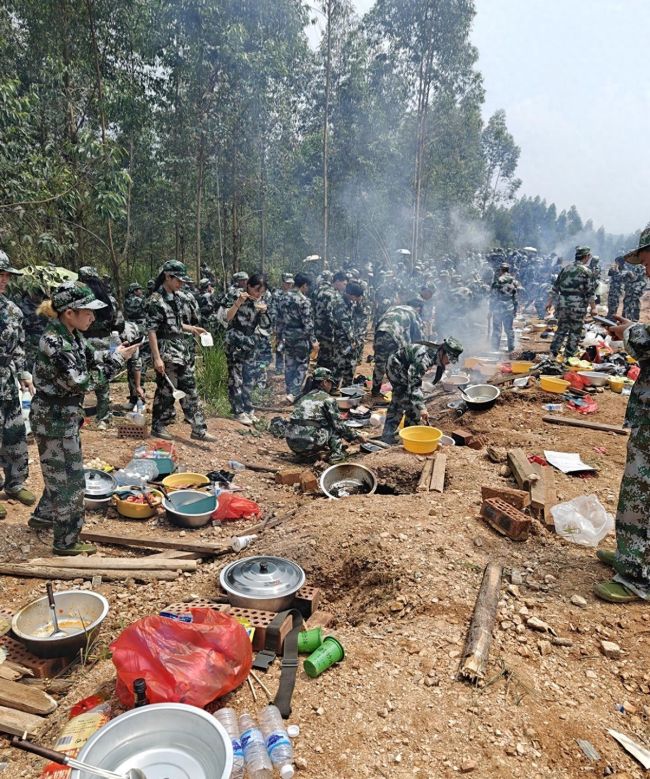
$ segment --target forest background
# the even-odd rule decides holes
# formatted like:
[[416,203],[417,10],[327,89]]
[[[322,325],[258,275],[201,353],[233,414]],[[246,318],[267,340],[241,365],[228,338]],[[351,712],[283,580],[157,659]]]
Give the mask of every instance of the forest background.
[[[222,280],[238,269],[267,271],[275,281],[282,270],[300,268],[305,256],[318,254],[327,265],[394,262],[396,249],[409,248],[413,263],[471,249],[530,245],[568,257],[577,243],[587,243],[606,263],[634,242],[634,236],[613,235],[581,218],[576,207],[561,211],[538,197],[518,198],[518,148],[501,110],[482,120],[484,90],[470,33],[475,10],[474,0],[378,0],[365,16],[358,18],[346,0],[174,0],[6,0],[0,9],[0,244],[17,264],[51,263],[73,269],[92,263],[112,277],[118,295],[130,280],[147,281],[166,258],[186,261],[198,279],[200,262],[207,262]],[[319,47],[310,46],[306,30],[319,18],[323,32]]]

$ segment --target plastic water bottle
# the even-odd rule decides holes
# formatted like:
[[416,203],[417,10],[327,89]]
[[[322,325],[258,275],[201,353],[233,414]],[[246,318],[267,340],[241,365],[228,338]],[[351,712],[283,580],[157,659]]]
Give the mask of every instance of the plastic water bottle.
[[120,346],[121,342],[118,331],[112,331],[110,335],[109,342],[109,350],[111,353],[115,352],[118,347]]
[[264,708],[259,716],[260,726],[265,739],[266,747],[273,764],[278,770],[282,779],[290,779],[294,776],[295,770],[293,766],[293,748],[280,712],[276,706],[271,704]]
[[249,713],[240,714],[239,723],[241,734],[241,741],[246,768],[249,779],[273,779],[273,766],[266,748],[264,737],[256,722]]
[[233,766],[231,774],[231,779],[244,779],[245,766],[244,755],[241,742],[239,725],[236,713],[233,708],[223,708],[215,712],[214,716],[224,728],[231,739],[233,750]]
[[31,432],[31,427],[29,419],[30,414],[31,410],[31,395],[28,391],[24,390],[20,395],[21,401],[21,408],[23,420],[25,425],[26,433],[28,436]]
[[228,463],[229,468],[236,472],[238,471],[242,471],[246,469],[245,465],[235,460],[229,460]]

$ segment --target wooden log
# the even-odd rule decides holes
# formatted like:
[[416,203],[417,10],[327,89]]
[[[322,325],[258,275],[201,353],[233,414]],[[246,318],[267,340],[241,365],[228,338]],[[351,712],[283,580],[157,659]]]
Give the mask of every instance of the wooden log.
[[430,487],[431,476],[434,462],[433,458],[427,458],[424,463],[418,484],[416,488],[416,492],[428,492]]
[[499,599],[502,574],[502,566],[495,562],[490,562],[485,568],[483,578],[476,601],[471,622],[469,628],[459,673],[460,677],[475,684],[485,679],[485,669],[487,664]]
[[103,580],[116,581],[131,579],[142,582],[167,581],[173,581],[178,578],[178,573],[174,571],[144,571],[128,570],[124,571],[105,569],[94,569],[55,567],[34,567],[3,563],[0,567],[0,575],[28,578],[71,580],[78,578],[89,579],[97,575],[101,576]]
[[548,466],[541,468],[541,480],[534,485],[531,485],[531,509],[537,518],[544,523],[547,528],[554,529],[554,520],[550,509],[557,504],[557,495],[555,481],[555,473],[552,467]]
[[536,471],[535,464],[530,463],[523,449],[514,449],[508,451],[507,456],[509,465],[520,489],[528,492],[531,482],[535,480],[534,475],[540,476]]
[[[280,469],[273,467],[265,466],[260,464],[248,462],[244,462],[245,468],[254,472],[266,473],[270,473],[275,474]],[[286,411],[288,409],[282,409]]]
[[0,666],[0,679],[3,679],[11,681],[16,681],[22,678],[23,674],[18,670],[7,667],[5,663],[1,663]]
[[196,552],[206,557],[223,555],[233,551],[228,547],[219,546],[198,542],[186,541],[180,538],[143,537],[103,532],[83,531],[80,535],[81,540],[115,546],[140,547],[157,550],[168,549]]
[[438,453],[434,461],[430,484],[430,491],[435,491],[440,493],[444,493],[444,486],[446,470],[447,455],[442,453]]
[[562,425],[605,432],[609,432],[621,435],[628,435],[630,431],[622,427],[611,425],[592,422],[585,420],[553,415],[542,416],[543,421],[550,424]]
[[45,718],[4,706],[0,706],[0,732],[11,735],[22,736],[26,733],[32,735],[37,734],[46,722]]
[[79,557],[73,558],[38,558],[30,560],[28,564],[42,567],[71,568],[94,570],[112,570],[131,571],[135,570],[150,571],[172,571],[195,572],[199,564],[193,560],[184,560],[157,558],[151,559],[146,557],[140,558]]
[[164,550],[164,551],[148,555],[145,559],[150,560],[160,559],[171,560],[201,560],[202,556],[197,553],[178,550]]
[[42,716],[50,714],[57,708],[57,704],[56,700],[42,690],[12,681],[0,679],[0,706],[5,706],[10,709],[15,709],[19,711]]

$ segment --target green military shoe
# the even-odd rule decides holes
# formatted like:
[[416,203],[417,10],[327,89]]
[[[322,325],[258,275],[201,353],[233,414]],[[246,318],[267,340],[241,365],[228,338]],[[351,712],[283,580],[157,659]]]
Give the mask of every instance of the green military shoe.
[[17,500],[24,505],[29,506],[33,505],[36,501],[36,496],[29,490],[23,487],[19,490],[15,492],[10,492],[5,489],[5,492],[9,498]]
[[94,554],[97,552],[97,548],[93,545],[88,543],[79,542],[69,547],[61,547],[53,546],[53,554],[59,556],[72,556],[84,554]]
[[152,428],[151,433],[152,437],[167,441],[172,441],[174,437],[163,428]]
[[622,584],[612,581],[596,583],[593,588],[594,594],[602,600],[614,603],[628,603],[641,600],[641,598]]
[[0,504],[0,520],[2,520],[6,518],[7,514],[7,510],[5,505],[1,503]]
[[40,530],[47,529],[51,529],[53,526],[53,521],[32,515],[28,521],[28,526],[33,529]]
[[600,561],[606,565],[613,567],[616,554],[616,550],[609,550],[604,549],[600,550],[597,550],[596,555],[599,561]]

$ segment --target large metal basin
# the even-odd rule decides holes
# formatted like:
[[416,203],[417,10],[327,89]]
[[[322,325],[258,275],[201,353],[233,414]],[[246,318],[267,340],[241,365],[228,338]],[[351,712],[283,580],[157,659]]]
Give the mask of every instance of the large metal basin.
[[377,479],[373,471],[362,465],[350,463],[334,464],[324,471],[320,479],[321,490],[330,498],[337,499],[362,494],[373,494],[377,487]]
[[[218,503],[218,497],[198,490],[176,490],[163,500],[163,505],[171,522],[178,526],[186,528],[196,528],[206,526],[210,521],[212,513],[216,510]],[[189,507],[186,511],[183,507],[183,503],[189,503],[202,500],[201,506]]]
[[60,628],[70,634],[63,637],[50,639],[49,635],[53,629],[47,596],[40,598],[27,605],[15,614],[12,620],[12,630],[18,640],[31,652],[41,658],[72,656],[90,643],[109,611],[108,601],[100,594],[83,590],[67,590],[55,593],[55,604]]
[[[179,703],[163,703],[149,705],[126,712],[107,723],[90,738],[78,756],[78,760],[118,773],[125,773],[132,768],[140,768],[148,779],[229,779],[232,770],[233,758],[232,743],[223,726],[211,715],[199,708]],[[74,769],[71,773],[71,779],[94,779],[94,774]]]
[[463,398],[470,409],[477,410],[486,410],[492,407],[501,393],[498,388],[488,384],[481,384],[471,386],[464,390]]

